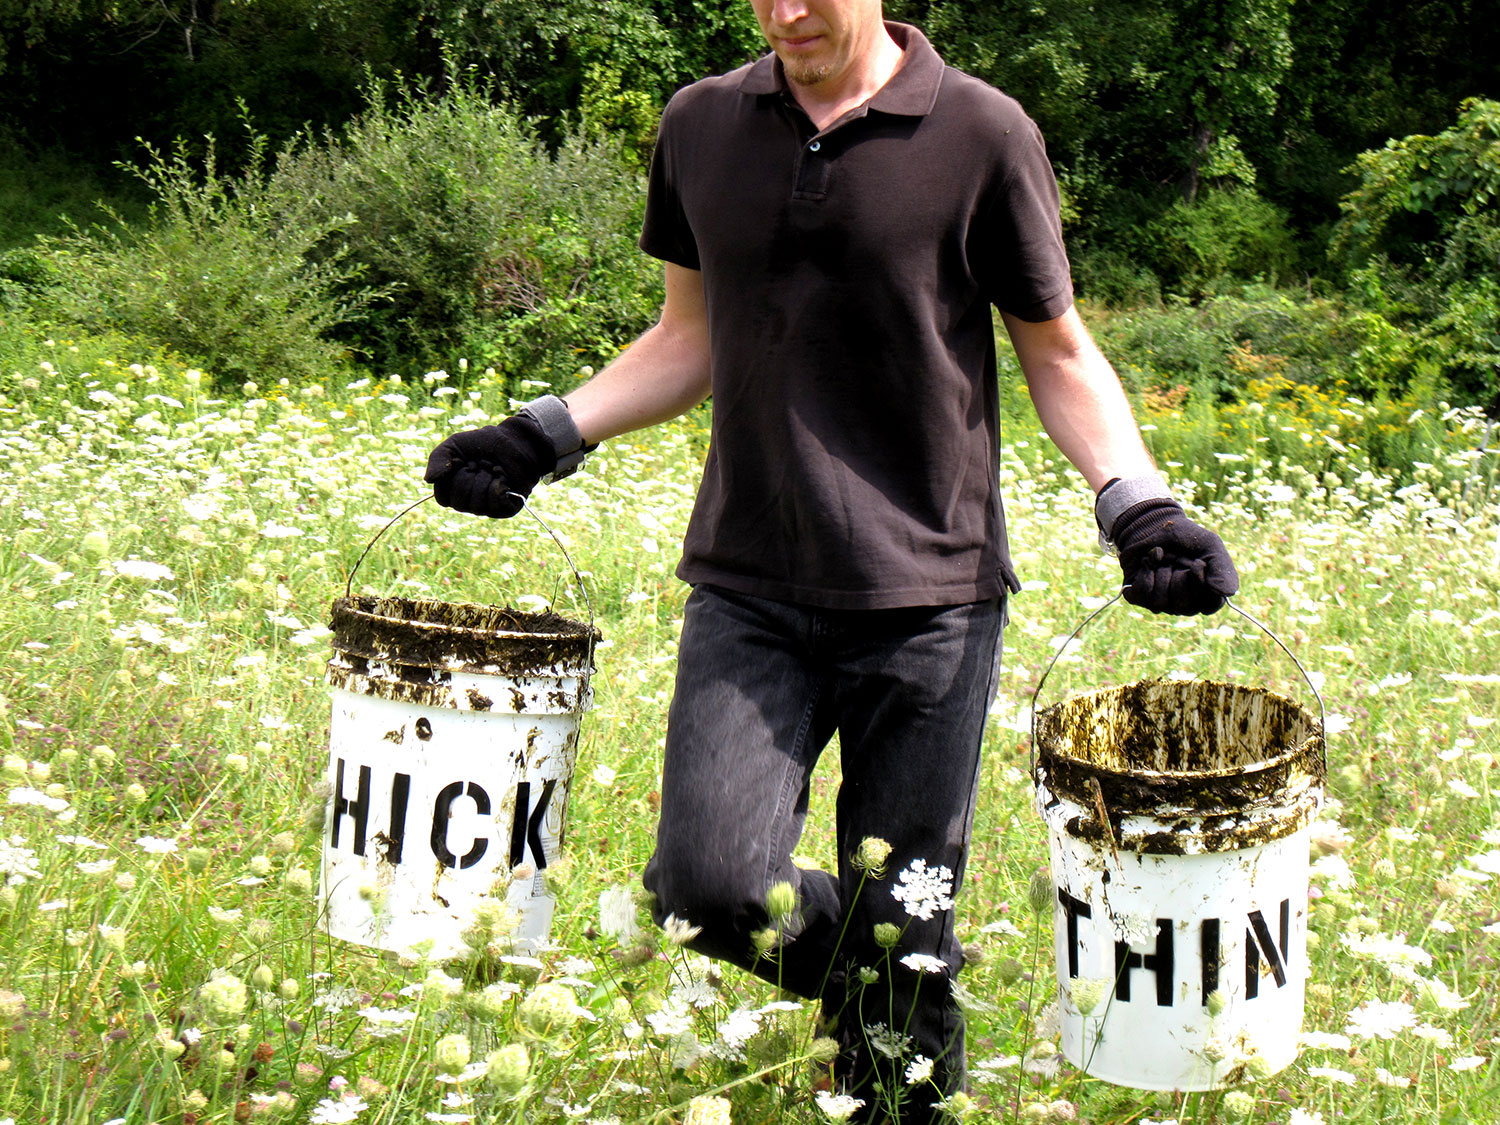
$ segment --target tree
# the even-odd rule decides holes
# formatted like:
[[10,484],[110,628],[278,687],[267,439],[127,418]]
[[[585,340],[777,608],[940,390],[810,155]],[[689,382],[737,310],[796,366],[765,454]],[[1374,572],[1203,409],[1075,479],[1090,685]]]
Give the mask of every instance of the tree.
[[1360,182],[1340,203],[1343,214],[1332,241],[1332,252],[1351,268],[1359,286],[1414,324],[1432,344],[1459,387],[1500,407],[1500,102],[1473,98],[1462,102],[1456,123],[1434,136],[1413,134],[1361,154],[1351,169]]

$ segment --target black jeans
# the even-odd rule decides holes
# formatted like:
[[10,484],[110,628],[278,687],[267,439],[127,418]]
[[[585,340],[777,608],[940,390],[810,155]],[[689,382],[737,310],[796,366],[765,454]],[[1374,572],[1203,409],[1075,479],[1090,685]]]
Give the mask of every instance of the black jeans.
[[[820,1003],[844,1050],[839,1065],[847,1091],[865,1100],[864,1120],[927,1121],[932,1101],[962,1087],[965,1073],[962,1015],[950,995],[950,982],[963,963],[950,904],[961,882],[973,815],[981,738],[1000,660],[1004,601],[870,611],[832,611],[792,605],[700,585],[687,603],[668,729],[657,846],[644,874],[659,924],[671,913],[703,930],[690,945]],[[836,807],[838,873],[799,869],[790,860],[806,819],[813,766],[836,730],[840,739],[842,780]],[[780,943],[770,956],[757,955],[753,935],[773,925],[765,906],[768,888],[783,880],[797,889],[797,911],[779,926]],[[867,837],[885,839],[892,848],[883,873],[871,876],[850,861]],[[933,876],[927,903],[903,901],[916,860]],[[907,1086],[903,1074],[918,1054],[934,1061],[932,1080]],[[884,922],[901,931],[894,949],[877,944],[874,927]],[[941,960],[917,970],[900,959],[914,953]],[[910,1039],[890,1051],[890,1031]]]

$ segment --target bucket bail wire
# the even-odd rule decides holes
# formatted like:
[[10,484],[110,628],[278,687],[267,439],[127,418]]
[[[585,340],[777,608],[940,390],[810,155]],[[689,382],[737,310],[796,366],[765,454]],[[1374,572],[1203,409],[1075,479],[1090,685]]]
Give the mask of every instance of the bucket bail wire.
[[1105,1081],[1144,1089],[1209,1090],[1234,1083],[1248,1071],[1273,1074],[1296,1058],[1307,975],[1308,836],[1321,802],[1326,763],[1322,699],[1304,667],[1272,631],[1231,602],[1226,603],[1266,634],[1292,659],[1318,700],[1319,716],[1266,689],[1226,683],[1156,680],[1091,691],[1037,711],[1041,688],[1067,645],[1120,598],[1118,594],[1088,616],[1059,647],[1032,697],[1032,770],[1037,806],[1048,832],[1062,1053],[1077,1067]]
[[532,614],[495,606],[353,594],[354,575],[381,535],[431,496],[423,496],[382,526],[350,569],[343,597],[332,604],[333,652],[326,669],[332,697],[328,777],[331,790],[323,848],[320,924],[330,935],[363,946],[394,952],[418,951],[440,958],[534,950],[547,940],[554,903],[545,874],[558,858],[576,758],[581,716],[593,700],[590,685],[598,634],[584,581],[557,534],[522,502],[558,547],[576,578],[589,619],[586,625],[551,612]]

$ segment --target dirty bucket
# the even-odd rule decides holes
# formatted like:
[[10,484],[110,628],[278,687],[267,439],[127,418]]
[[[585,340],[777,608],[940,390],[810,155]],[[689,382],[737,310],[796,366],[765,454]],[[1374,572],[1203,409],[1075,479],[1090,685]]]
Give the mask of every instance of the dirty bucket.
[[533,950],[547,939],[554,902],[546,881],[547,868],[558,860],[582,713],[590,704],[595,628],[551,613],[531,614],[493,606],[351,594],[353,571],[344,595],[332,607],[333,652],[325,673],[332,692],[328,777],[331,793],[327,810],[321,879],[322,925],[330,935],[363,946],[395,952],[424,951],[435,958],[452,957],[492,944],[497,930],[516,953]]
[[1307,977],[1309,827],[1321,804],[1325,769],[1322,723],[1298,704],[1264,689],[1216,682],[1146,681],[1093,691],[1035,712],[1033,742],[1036,804],[1047,827],[1054,894],[1054,932],[1062,1054],[1075,1066],[1110,1083],[1153,1090],[1210,1090],[1278,1071],[1296,1058]]

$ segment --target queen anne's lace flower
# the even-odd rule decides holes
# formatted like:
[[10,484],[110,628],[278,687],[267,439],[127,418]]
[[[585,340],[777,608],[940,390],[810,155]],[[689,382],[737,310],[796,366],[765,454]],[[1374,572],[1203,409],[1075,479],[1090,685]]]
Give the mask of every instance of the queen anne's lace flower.
[[818,1091],[815,1096],[819,1109],[831,1120],[837,1122],[845,1121],[865,1104],[864,1100],[844,1094],[837,1094],[826,1091]]
[[1399,1032],[1413,1026],[1416,1021],[1414,1010],[1411,1005],[1401,1001],[1390,1001],[1367,1000],[1350,1014],[1347,1021],[1347,1029],[1350,1035],[1363,1038],[1394,1039]]
[[953,906],[953,873],[946,865],[929,869],[925,859],[917,858],[898,875],[898,881],[892,888],[893,897],[902,902],[908,914],[929,921],[936,912],[950,910]]

